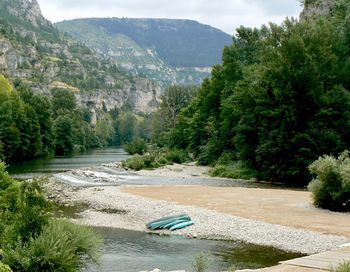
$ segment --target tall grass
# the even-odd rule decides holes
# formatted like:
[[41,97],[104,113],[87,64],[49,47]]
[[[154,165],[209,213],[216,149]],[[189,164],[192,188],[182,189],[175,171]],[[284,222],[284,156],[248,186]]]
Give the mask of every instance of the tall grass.
[[336,268],[331,271],[333,272],[350,272],[350,262],[344,262],[344,263],[340,265]]
[[16,247],[11,250],[6,250],[4,261],[15,271],[58,271],[75,272],[86,266],[89,262],[98,263],[99,251],[101,240],[95,236],[91,230],[86,227],[73,224],[69,222],[61,220],[51,220],[36,239],[32,238],[28,243],[19,243]]

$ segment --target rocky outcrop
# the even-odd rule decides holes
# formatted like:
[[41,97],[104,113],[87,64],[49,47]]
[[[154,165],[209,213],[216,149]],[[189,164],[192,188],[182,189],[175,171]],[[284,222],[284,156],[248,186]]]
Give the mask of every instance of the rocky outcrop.
[[108,110],[110,110],[116,107],[118,108],[122,106],[126,102],[127,102],[134,106],[135,110],[146,113],[154,111],[158,105],[158,98],[160,91],[160,87],[156,85],[150,81],[146,79],[140,79],[132,85],[130,82],[125,82],[122,89],[115,93],[115,91],[97,90],[93,92],[80,92],[75,94],[78,102],[81,106],[89,108],[91,112],[95,111],[96,109],[101,110],[105,108]]
[[304,4],[304,8],[300,15],[301,20],[302,19],[313,16],[325,16],[330,14],[335,2],[334,0],[305,0]]
[[17,17],[23,18],[30,22],[33,26],[37,27],[40,25],[48,25],[51,23],[43,17],[41,11],[39,4],[36,0],[0,0],[6,3],[5,4],[9,13],[14,16]]
[[34,91],[50,95],[50,90],[54,88],[62,88],[72,91],[77,98],[78,103],[82,106],[87,107],[93,112],[106,108],[108,110],[121,107],[125,102],[134,105],[136,111],[149,112],[155,110],[160,90],[159,86],[147,79],[127,74],[118,70],[115,63],[96,55],[90,50],[71,37],[60,33],[41,14],[40,8],[36,0],[0,0],[0,12],[2,16],[0,23],[0,73],[12,79],[19,79],[31,87]]

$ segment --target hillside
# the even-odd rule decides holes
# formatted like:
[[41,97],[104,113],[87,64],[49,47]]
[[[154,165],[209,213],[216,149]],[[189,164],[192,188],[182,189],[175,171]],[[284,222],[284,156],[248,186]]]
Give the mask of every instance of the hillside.
[[232,43],[231,37],[227,34],[210,26],[201,24],[191,20],[157,19],[101,18],[68,20],[54,25],[60,30],[69,33],[92,49],[103,55],[114,59],[121,68],[129,70],[134,74],[145,75],[152,80],[161,82],[162,86],[173,84],[198,84],[206,77],[210,75],[211,65],[221,63],[221,55],[223,47]]
[[161,89],[146,78],[134,77],[118,69],[114,63],[96,54],[69,35],[60,33],[51,23],[42,16],[37,0],[0,0],[0,72],[13,80],[20,80],[26,83],[34,90],[44,93],[49,93],[50,89],[57,87],[73,90],[80,104],[102,110],[104,104],[109,109],[122,106],[126,102],[135,106],[138,111],[151,111],[156,94]]

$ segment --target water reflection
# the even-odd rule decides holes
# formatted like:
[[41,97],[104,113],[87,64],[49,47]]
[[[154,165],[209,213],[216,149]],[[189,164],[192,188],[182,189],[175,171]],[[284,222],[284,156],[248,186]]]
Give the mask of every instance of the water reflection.
[[88,167],[101,164],[106,163],[123,160],[130,157],[121,147],[107,147],[109,148],[91,149],[87,151],[79,153],[71,154],[67,156],[60,156],[53,158],[43,158],[32,160],[20,162],[9,166],[6,170],[11,174],[26,174],[35,173],[39,174],[44,173],[56,173],[79,168],[84,167]]
[[[245,268],[258,268],[275,265],[280,261],[301,256],[298,254],[294,254],[285,252],[269,247],[258,246],[239,242],[225,241],[201,240],[196,240],[178,236],[161,236],[125,230],[120,230],[105,228],[96,228],[96,230],[104,239],[103,254],[101,258],[101,271],[134,271],[151,270],[157,267],[163,271],[180,270],[192,271],[192,264],[195,255],[201,252],[208,252],[211,265],[209,271],[222,271],[234,266],[238,269]],[[91,267],[86,271],[98,271],[97,267]]]

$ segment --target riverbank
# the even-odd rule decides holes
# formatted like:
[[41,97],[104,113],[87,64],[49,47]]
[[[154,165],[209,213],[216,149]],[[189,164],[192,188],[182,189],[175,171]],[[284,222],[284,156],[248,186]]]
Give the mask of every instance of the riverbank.
[[[342,244],[350,242],[350,234],[346,226],[350,226],[350,215],[327,212],[312,207],[309,192],[268,189],[244,188],[224,188],[205,186],[144,185],[140,186],[131,185],[112,186],[78,187],[51,181],[49,186],[52,197],[61,202],[69,205],[83,202],[88,204],[89,208],[81,213],[79,218],[73,220],[78,223],[93,226],[101,226],[143,231],[147,231],[144,224],[154,219],[172,214],[187,213],[194,219],[195,225],[171,233],[192,237],[216,239],[241,240],[250,243],[272,246],[284,250],[309,254],[320,252],[334,248]],[[205,173],[207,169],[192,165],[182,166],[175,165],[153,171],[145,170],[137,175],[153,176],[162,175],[169,177],[175,174],[177,178],[185,177],[209,178]],[[163,230],[160,234],[170,234],[170,232]],[[325,217],[321,220],[320,214]]]

